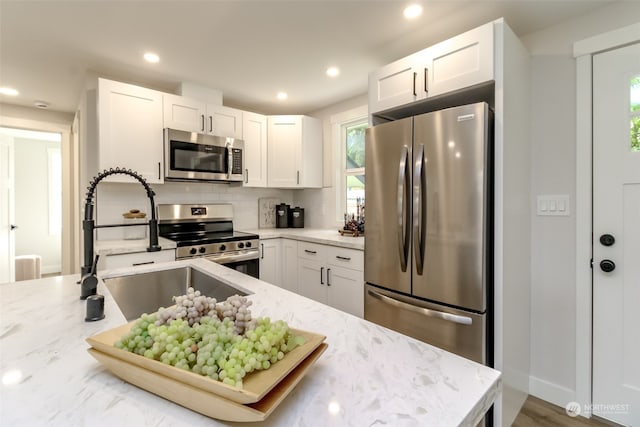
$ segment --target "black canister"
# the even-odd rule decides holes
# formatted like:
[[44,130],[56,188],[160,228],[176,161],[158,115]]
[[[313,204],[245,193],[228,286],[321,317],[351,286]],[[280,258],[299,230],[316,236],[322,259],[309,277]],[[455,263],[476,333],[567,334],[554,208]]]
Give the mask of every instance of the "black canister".
[[290,210],[290,222],[289,220],[290,227],[295,228],[304,228],[304,209],[299,207],[295,207]]
[[289,228],[289,210],[290,206],[284,203],[275,206],[276,212],[276,228]]

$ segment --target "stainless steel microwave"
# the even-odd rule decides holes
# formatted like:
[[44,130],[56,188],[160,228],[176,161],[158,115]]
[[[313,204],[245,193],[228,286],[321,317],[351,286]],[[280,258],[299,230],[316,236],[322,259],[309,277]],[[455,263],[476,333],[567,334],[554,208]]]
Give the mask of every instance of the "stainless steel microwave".
[[212,181],[239,182],[243,181],[244,161],[244,141],[235,138],[214,136],[197,133],[165,128],[164,133],[165,180],[183,181],[187,180],[200,181]]

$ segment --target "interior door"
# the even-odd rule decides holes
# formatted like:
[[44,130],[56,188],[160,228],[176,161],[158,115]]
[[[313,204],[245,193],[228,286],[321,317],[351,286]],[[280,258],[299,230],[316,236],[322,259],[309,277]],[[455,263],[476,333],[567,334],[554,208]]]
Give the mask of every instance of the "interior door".
[[640,343],[638,309],[640,301],[640,63],[640,43],[598,54],[593,56],[593,414],[624,425],[640,425]]
[[14,153],[13,138],[6,135],[0,134],[0,283],[11,282],[15,281],[14,260],[14,251],[15,247],[13,227],[14,227]]

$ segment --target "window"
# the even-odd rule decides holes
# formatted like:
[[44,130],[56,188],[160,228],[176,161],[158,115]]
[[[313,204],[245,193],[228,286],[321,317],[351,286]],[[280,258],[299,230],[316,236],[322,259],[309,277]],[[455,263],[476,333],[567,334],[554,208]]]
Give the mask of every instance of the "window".
[[343,125],[344,140],[343,147],[343,182],[344,214],[350,217],[357,217],[360,215],[359,206],[364,205],[365,189],[365,130],[367,126],[367,120],[359,120],[359,121]]
[[636,152],[640,152],[640,74],[631,78],[630,83],[630,150]]
[[49,183],[48,194],[49,216],[49,235],[60,235],[62,226],[62,176],[61,153],[60,148],[47,148]]

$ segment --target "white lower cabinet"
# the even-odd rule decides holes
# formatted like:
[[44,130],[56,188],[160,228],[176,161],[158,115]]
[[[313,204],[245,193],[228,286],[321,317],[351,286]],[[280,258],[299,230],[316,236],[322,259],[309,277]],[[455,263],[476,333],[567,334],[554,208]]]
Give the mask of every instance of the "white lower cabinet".
[[281,269],[280,265],[281,261],[281,239],[260,240],[260,260],[259,269],[260,267],[259,275],[260,279],[275,285],[280,286],[281,284]]
[[364,305],[363,253],[361,251],[305,242],[298,242],[298,266],[299,294],[331,306],[359,317],[363,317]]
[[294,240],[286,239],[282,239],[282,245],[281,252],[282,258],[281,269],[282,267],[281,276],[281,287],[293,292],[299,293],[298,270],[297,248],[298,242]]
[[98,270],[105,270],[151,264],[163,262],[175,261],[175,249],[167,249],[155,252],[141,252],[109,255],[100,257],[99,261]]

